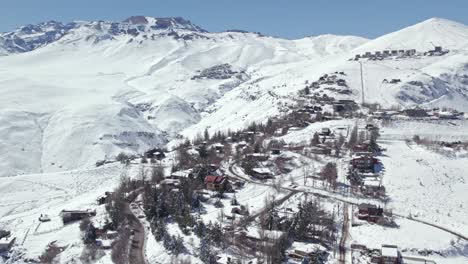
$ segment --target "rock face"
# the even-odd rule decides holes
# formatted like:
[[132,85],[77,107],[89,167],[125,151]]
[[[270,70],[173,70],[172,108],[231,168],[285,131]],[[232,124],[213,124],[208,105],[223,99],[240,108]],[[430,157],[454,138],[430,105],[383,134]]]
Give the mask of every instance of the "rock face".
[[57,41],[71,30],[78,27],[78,23],[71,23],[65,24],[54,21],[50,21],[34,25],[30,25],[24,26],[16,30],[16,31],[0,34],[0,47],[8,53],[16,53],[27,52]]
[[176,37],[182,37],[175,33],[177,31],[188,31],[191,33],[206,33],[207,31],[185,19],[180,17],[158,18],[139,16],[133,16],[121,22],[108,22],[104,21],[88,22],[78,22],[64,23],[52,21],[37,24],[24,26],[14,31],[0,34],[0,53],[17,53],[28,52],[47,45],[60,39],[72,31],[78,31],[84,29],[94,29],[99,36],[99,40],[110,39],[114,36],[123,35],[137,36],[141,34],[160,34],[162,30]]
[[202,70],[199,74],[192,77],[192,80],[201,79],[209,79],[220,80],[229,79],[233,77],[236,77],[241,78],[244,73],[245,75],[245,71],[235,71],[230,64],[219,64],[221,65],[216,65],[206,69]]

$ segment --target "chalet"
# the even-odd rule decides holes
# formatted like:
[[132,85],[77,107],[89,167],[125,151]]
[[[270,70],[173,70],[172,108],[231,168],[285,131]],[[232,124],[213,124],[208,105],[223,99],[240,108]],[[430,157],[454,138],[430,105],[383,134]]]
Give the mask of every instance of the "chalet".
[[178,188],[181,184],[181,181],[178,179],[173,179],[167,178],[163,180],[160,183],[161,186],[165,186],[169,188],[170,189]]
[[99,248],[104,249],[110,249],[112,248],[112,244],[110,240],[96,239],[96,244]]
[[88,209],[86,210],[62,210],[60,213],[60,215],[64,224],[74,221],[80,220],[89,217],[94,216],[96,215],[96,211]]
[[330,136],[331,134],[331,132],[330,128],[322,128],[321,131],[322,132],[318,134],[324,136]]
[[385,187],[381,185],[381,181],[377,177],[373,178],[371,177],[367,177],[363,179],[361,187],[361,191],[363,194],[376,197],[385,195]]
[[189,170],[174,171],[176,172],[170,173],[172,174],[164,178],[168,179],[175,179],[180,180],[178,181],[184,180],[190,177],[193,177],[192,169],[187,169]]
[[218,153],[223,153],[224,149],[224,145],[220,143],[217,143],[212,145],[212,149],[213,149]]
[[253,168],[252,171],[252,176],[259,179],[267,179],[272,178],[273,175],[271,171],[267,168]]
[[271,149],[271,154],[274,155],[280,155],[281,153],[281,149],[279,148],[275,148]]
[[224,191],[227,187],[228,181],[226,177],[222,176],[211,176],[211,175],[205,177],[204,181],[206,188],[206,189],[214,191]]
[[11,232],[10,231],[2,230],[0,228],[0,239],[7,237],[11,235]]
[[358,170],[359,171],[374,172],[376,171],[375,166],[378,164],[379,160],[371,156],[361,156],[351,160],[350,162],[352,169]]
[[321,144],[317,145],[310,148],[311,153],[315,154],[326,155],[330,155],[332,151],[333,150],[329,147],[325,145]]
[[382,245],[381,248],[381,264],[401,264],[402,262],[402,257],[396,245]]
[[439,112],[435,114],[441,119],[450,120],[454,120],[459,119],[459,118],[461,114],[457,112]]
[[364,203],[359,205],[358,206],[358,219],[372,222],[376,222],[383,217],[383,209],[372,204]]
[[0,239],[0,253],[4,252],[8,252],[13,246],[15,242],[16,238],[14,237],[4,237]]
[[384,50],[383,52],[383,56],[390,56],[391,52],[390,50]]
[[249,159],[259,162],[265,161],[268,160],[269,156],[268,154],[258,153],[250,153],[246,155],[246,158]]
[[147,158],[156,158],[157,160],[161,160],[165,158],[165,155],[164,150],[163,150],[159,148],[155,148],[150,150],[149,150],[144,153],[144,156]]
[[367,152],[370,156],[369,147],[369,145],[367,144],[359,144],[352,147],[352,152],[357,155],[361,154],[361,156],[366,156]]
[[392,50],[391,52],[392,56],[397,56],[398,54],[398,50]]
[[411,109],[406,109],[402,111],[402,114],[407,116],[410,117],[417,118],[421,118],[428,117],[429,116],[426,110],[418,108],[415,108]]
[[412,56],[416,55],[416,50],[414,49],[409,49],[411,50],[406,50],[405,53],[406,56]]

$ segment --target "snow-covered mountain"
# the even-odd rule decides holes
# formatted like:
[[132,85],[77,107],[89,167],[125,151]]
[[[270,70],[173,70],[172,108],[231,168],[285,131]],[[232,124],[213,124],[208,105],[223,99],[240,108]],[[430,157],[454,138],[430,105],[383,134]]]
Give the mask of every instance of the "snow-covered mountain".
[[[242,31],[210,33],[182,18],[156,18],[137,16],[121,22],[74,22],[66,24],[50,22],[26,26],[0,36],[0,69],[0,101],[3,110],[0,114],[0,145],[3,151],[0,155],[1,176],[72,169],[92,166],[99,159],[111,158],[120,152],[141,152],[152,146],[163,145],[177,135],[194,136],[207,128],[212,132],[219,129],[240,128],[252,121],[264,121],[266,117],[278,114],[280,106],[291,101],[291,96],[303,88],[306,80],[313,81],[324,73],[344,71],[346,80],[352,92],[348,95],[332,95],[360,99],[359,63],[349,60],[359,53],[389,49],[414,49],[423,52],[433,48],[431,42],[451,51],[443,56],[424,56],[373,61],[363,61],[366,101],[389,105],[407,105],[422,104],[454,107],[468,111],[468,69],[467,26],[441,19],[432,19],[371,41],[360,37],[327,35],[293,40],[280,39]],[[383,79],[401,78],[399,84],[383,84]]]

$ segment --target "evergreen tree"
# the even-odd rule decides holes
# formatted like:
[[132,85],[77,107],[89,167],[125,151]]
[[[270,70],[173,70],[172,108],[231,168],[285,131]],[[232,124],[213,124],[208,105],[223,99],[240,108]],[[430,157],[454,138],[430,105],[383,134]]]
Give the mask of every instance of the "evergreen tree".
[[320,145],[320,138],[318,133],[316,132],[315,132],[311,141],[311,145],[314,146],[318,145],[319,143]]
[[199,257],[202,262],[206,264],[212,264],[214,261],[214,257],[215,257],[212,250],[212,247],[208,238],[202,238],[200,242],[199,255]]
[[351,132],[350,137],[348,142],[348,146],[349,148],[353,148],[358,142],[358,130],[357,123],[353,128]]

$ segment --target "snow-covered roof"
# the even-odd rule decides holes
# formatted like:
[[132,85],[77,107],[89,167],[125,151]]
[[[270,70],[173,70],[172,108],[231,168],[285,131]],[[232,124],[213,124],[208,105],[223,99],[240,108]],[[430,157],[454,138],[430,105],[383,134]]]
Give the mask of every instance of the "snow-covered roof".
[[398,256],[398,248],[397,246],[389,245],[382,245],[381,252],[382,256],[386,257],[390,257],[397,258]]
[[17,237],[3,237],[5,238],[1,238],[0,241],[0,246],[8,246],[14,242],[16,238]]
[[291,246],[292,249],[301,251],[309,253],[313,252],[317,250],[322,251],[326,251],[326,248],[318,244],[307,243],[301,242],[293,242]]
[[381,184],[380,180],[379,179],[371,178],[366,178],[364,181],[364,185],[367,186],[379,187]]
[[189,174],[193,171],[190,169],[186,170],[178,171],[172,173],[171,175],[172,177],[176,177],[185,178],[189,176]]
[[277,230],[261,230],[258,228],[253,227],[249,227],[247,230],[247,236],[258,239],[261,239],[262,235],[265,238],[272,239],[276,239],[280,237],[284,234],[284,232]]
[[267,168],[253,168],[252,171],[256,172],[254,173],[265,174],[272,174],[272,172]]

